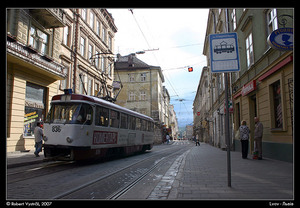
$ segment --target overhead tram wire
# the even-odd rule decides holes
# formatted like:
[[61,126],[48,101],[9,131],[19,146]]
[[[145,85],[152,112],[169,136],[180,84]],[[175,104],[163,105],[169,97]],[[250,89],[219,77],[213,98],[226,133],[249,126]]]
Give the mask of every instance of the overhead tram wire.
[[[134,14],[132,9],[129,9],[130,13],[131,12],[134,19],[139,29],[143,36],[143,37],[145,40],[149,48],[151,48],[151,47],[147,39],[140,26]],[[173,86],[169,79],[168,80],[167,75],[166,77],[165,75],[166,79],[170,85],[174,92],[176,96],[180,99],[181,99],[176,91]],[[155,59],[158,64],[159,65],[160,65],[158,60],[157,59],[157,58],[153,52],[153,55]],[[188,111],[188,110],[184,102],[183,103],[186,110],[187,113]]]

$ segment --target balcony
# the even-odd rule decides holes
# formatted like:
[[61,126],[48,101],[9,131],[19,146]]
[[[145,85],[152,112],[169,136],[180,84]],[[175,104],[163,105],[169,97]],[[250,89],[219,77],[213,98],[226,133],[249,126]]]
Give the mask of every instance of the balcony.
[[40,53],[33,48],[29,46],[23,44],[19,42],[12,36],[8,34],[7,43],[6,42],[7,48],[7,61],[17,63],[21,66],[23,66],[31,69],[37,72],[53,78],[56,80],[64,80],[66,75],[63,72],[63,66],[52,59],[52,58]]
[[65,14],[63,10],[63,9],[54,8],[50,8],[48,9],[29,9],[29,12],[36,21],[37,21],[47,29],[51,28],[64,27],[65,25]]

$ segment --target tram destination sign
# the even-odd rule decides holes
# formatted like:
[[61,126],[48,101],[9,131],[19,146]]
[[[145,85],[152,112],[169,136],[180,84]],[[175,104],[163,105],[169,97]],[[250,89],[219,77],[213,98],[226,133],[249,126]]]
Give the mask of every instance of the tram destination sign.
[[240,69],[239,57],[238,46],[237,33],[223,33],[221,34],[213,34],[209,35],[210,55],[210,62],[211,72],[214,73],[235,72],[239,71]]

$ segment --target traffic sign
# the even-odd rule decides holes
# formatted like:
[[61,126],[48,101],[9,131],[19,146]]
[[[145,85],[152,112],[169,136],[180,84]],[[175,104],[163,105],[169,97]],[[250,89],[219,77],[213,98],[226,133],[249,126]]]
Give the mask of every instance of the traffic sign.
[[210,62],[211,72],[214,73],[235,72],[240,70],[239,56],[238,47],[237,33],[224,33],[220,34],[213,34],[209,35],[210,51]]

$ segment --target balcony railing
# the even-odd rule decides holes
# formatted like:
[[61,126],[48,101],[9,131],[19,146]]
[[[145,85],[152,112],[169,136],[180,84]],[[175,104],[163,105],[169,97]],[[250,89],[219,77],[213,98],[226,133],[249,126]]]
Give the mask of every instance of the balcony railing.
[[54,75],[59,79],[64,79],[66,75],[63,72],[63,65],[60,64],[56,62],[51,58],[47,56],[36,51],[35,49],[21,43],[14,39],[13,36],[8,35],[7,42],[7,53],[13,55],[42,69],[49,73],[53,74]]

